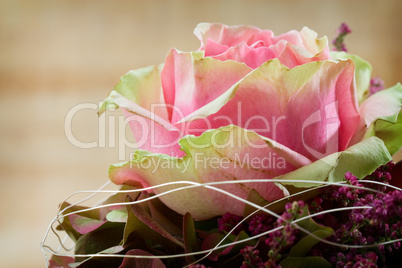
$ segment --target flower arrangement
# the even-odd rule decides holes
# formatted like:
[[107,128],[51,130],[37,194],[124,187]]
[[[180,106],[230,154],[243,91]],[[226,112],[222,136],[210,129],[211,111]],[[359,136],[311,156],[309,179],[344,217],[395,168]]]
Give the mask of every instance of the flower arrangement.
[[220,24],[200,23],[194,32],[202,44],[197,51],[187,52],[171,49],[164,64],[131,71],[124,75],[111,93],[99,106],[100,114],[111,108],[122,108],[139,147],[130,161],[109,166],[109,180],[122,187],[99,204],[89,207],[63,202],[58,215],[52,223],[57,223],[57,230],[64,231],[74,243],[74,253],[61,253],[43,244],[42,249],[53,253],[48,265],[52,267],[242,267],[395,267],[395,263],[401,263],[402,193],[399,187],[401,178],[400,165],[395,166],[390,157],[402,147],[402,88],[399,84],[385,90],[381,78],[371,78],[371,65],[357,56],[346,52],[344,37],[352,31],[343,23],[334,42],[335,50],[330,52],[327,37],[320,38],[309,27],[275,36],[272,31],[249,26],[228,26]]

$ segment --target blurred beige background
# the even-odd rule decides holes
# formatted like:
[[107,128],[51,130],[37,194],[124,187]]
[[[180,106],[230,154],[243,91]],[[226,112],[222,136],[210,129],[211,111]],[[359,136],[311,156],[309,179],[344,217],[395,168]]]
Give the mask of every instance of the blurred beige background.
[[[320,36],[327,35],[331,41],[339,24],[346,21],[354,32],[345,39],[350,52],[356,53],[373,64],[374,75],[380,75],[389,87],[402,80],[402,34],[401,0],[385,1],[356,0],[352,1],[228,1],[115,1],[87,0],[0,0],[0,199],[0,267],[44,267],[45,263],[39,246],[48,224],[56,213],[60,202],[73,191],[95,189],[107,181],[107,170],[110,163],[119,162],[118,149],[107,142],[104,148],[81,149],[71,144],[65,134],[64,122],[69,110],[79,103],[96,103],[103,99],[118,81],[119,77],[131,69],[163,62],[167,52],[173,46],[182,50],[196,50],[200,45],[192,32],[198,22],[220,22],[228,24],[247,24],[270,29],[279,34],[292,29],[299,30],[306,25],[318,32]],[[72,121],[72,132],[79,141],[98,142],[98,119],[95,110],[85,109],[76,114]]]

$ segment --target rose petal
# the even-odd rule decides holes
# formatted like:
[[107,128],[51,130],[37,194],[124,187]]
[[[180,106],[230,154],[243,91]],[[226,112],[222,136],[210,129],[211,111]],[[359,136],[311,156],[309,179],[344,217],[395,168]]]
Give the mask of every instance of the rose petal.
[[271,45],[271,37],[273,37],[273,32],[269,30],[262,30],[256,27],[250,26],[228,26],[223,24],[213,23],[201,23],[196,26],[194,33],[201,42],[201,46],[200,50],[205,50],[205,46],[209,39],[213,40],[217,43],[231,47],[239,45],[243,41],[250,45],[262,40],[266,46]]
[[[285,47],[282,50],[277,58],[281,61],[281,63],[289,68],[293,68],[299,65],[305,64],[311,62],[320,61],[329,59],[329,54],[324,51],[321,52],[315,55],[308,51],[302,48],[296,46],[290,43],[287,43]],[[276,47],[279,43],[275,45]]]
[[359,141],[365,137],[369,137],[374,135],[382,139],[390,152],[392,154],[396,153],[402,146],[402,113],[400,113],[402,105],[402,87],[400,83],[388,89],[376,93],[371,96],[364,102],[360,108],[362,117],[360,121],[359,127],[354,136],[352,142],[355,143]]
[[183,119],[179,124],[185,124],[190,133],[200,134],[195,131],[219,127],[232,124],[247,129],[255,130],[258,134],[277,141],[295,151],[314,160],[338,151],[346,149],[360,119],[353,80],[354,66],[352,60],[314,62],[289,69],[282,65],[278,60],[274,59],[256,69],[220,96]]
[[[200,137],[188,136],[180,140],[180,144],[186,155],[181,158],[176,158],[144,151],[136,151],[133,161],[110,166],[109,178],[116,184],[129,184],[134,181],[138,181],[147,185],[153,186],[169,182],[181,182],[173,185],[153,189],[156,194],[165,192],[188,185],[182,181],[201,183],[247,179],[255,180],[251,183],[235,183],[215,186],[245,199],[251,189],[256,189],[261,196],[268,200],[275,200],[283,196],[283,191],[272,183],[266,182],[259,182],[259,179],[268,179],[296,169],[291,163],[298,165],[310,163],[308,159],[271,140],[261,137],[255,133],[233,126],[229,126],[218,129],[204,132]],[[201,187],[173,192],[160,197],[161,201],[169,207],[182,215],[188,212],[196,219],[206,219],[229,212],[239,215],[243,213],[245,204],[214,190]]]
[[185,53],[172,49],[168,56],[164,67],[161,76],[165,100],[168,107],[174,106],[174,110],[170,111],[171,123],[179,122],[183,117],[200,108],[215,99],[227,90],[251,71],[245,64],[232,61],[223,62],[207,58],[203,58],[201,52],[195,52]]
[[[207,42],[204,53],[205,58],[206,57],[213,56],[222,54],[223,53],[229,49],[229,47],[225,45],[220,44],[214,41],[215,40],[208,39]],[[220,60],[222,60],[221,58]]]
[[370,126],[373,122],[379,118],[388,119],[391,121],[396,121],[398,113],[401,109],[402,103],[402,87],[400,83],[388,89],[379,92],[371,96],[364,102],[360,108],[361,113],[363,119],[366,126]]
[[142,115],[133,113],[132,105],[131,103],[123,109],[126,119],[134,135],[136,142],[135,146],[144,150],[148,150],[157,153],[161,153],[179,157],[184,154],[177,142],[185,133],[183,128],[179,128],[165,121],[162,123],[156,120],[155,116],[151,117],[147,117]]
[[277,177],[274,179],[295,180],[300,180],[300,183],[288,182],[283,182],[284,185],[291,185],[297,187],[312,187],[320,185],[316,183],[303,182],[304,180],[330,182],[338,182],[343,181],[346,172],[352,172],[357,177],[361,179],[375,171],[378,167],[387,163],[392,159],[382,140],[376,137],[371,137],[349,148],[342,152],[332,154],[315,162],[283,175]]
[[366,61],[356,55],[349,54],[345,52],[341,51],[332,51],[330,56],[334,59],[352,59],[355,64],[355,75],[357,95],[359,104],[363,103],[363,102],[367,97],[369,88],[372,69],[371,65]]
[[[117,91],[112,91],[109,96],[101,105],[100,111],[103,112],[105,107],[112,104],[122,108],[126,118],[122,124],[128,124],[132,130],[136,143],[136,148],[140,148],[146,150],[150,150],[159,153],[165,153],[170,155],[179,156],[183,155],[183,153],[180,149],[177,143],[178,139],[183,136],[184,131],[173,125],[172,125],[167,121],[157,115],[158,110],[166,111],[166,104],[157,103],[150,105],[150,110],[144,108],[132,101],[121,95]],[[129,145],[124,143],[122,142],[123,145]]]
[[[118,85],[105,101],[100,104],[100,112],[104,111],[108,105],[114,105],[122,107],[137,143],[137,148],[179,157],[183,155],[177,141],[187,133],[185,129],[170,124],[169,120],[176,121],[183,118],[186,114],[203,106],[217,97],[252,70],[244,64],[231,61],[223,62],[209,58],[202,58],[202,53],[183,53],[172,50],[168,57],[160,79],[158,68],[150,68],[138,72],[134,71],[123,77]],[[134,92],[141,90],[145,92],[149,90],[157,92],[154,97],[140,105]],[[160,81],[161,79],[164,86],[164,97],[168,104],[163,103],[160,96]],[[177,68],[185,70],[182,74],[176,73],[175,64],[179,64]],[[148,81],[147,79],[153,79],[159,82]],[[140,83],[141,78],[146,81]]]
[[[239,62],[243,62],[249,67],[254,69],[258,67],[265,62],[269,60],[277,57],[278,55],[275,50],[270,47],[260,47],[256,49],[249,47],[244,41],[237,46],[229,48],[225,52],[212,57],[221,61],[232,60]],[[207,43],[210,44],[211,42]]]
[[99,104],[99,114],[103,113],[106,109],[122,107],[127,119],[123,123],[128,123],[133,131],[134,137],[137,142],[137,148],[148,150],[154,149],[154,152],[166,153],[172,155],[179,156],[184,155],[177,144],[177,140],[182,136],[181,130],[170,124],[168,116],[168,111],[163,99],[163,93],[161,85],[160,71],[161,67],[151,66],[129,72],[121,78],[119,83],[104,101]]
[[318,38],[318,34],[314,31],[310,29],[307,27],[303,27],[301,31],[300,32],[301,37],[303,41],[303,44],[307,51],[311,52],[316,58],[320,54],[319,58],[322,60],[331,58],[330,57],[328,45],[328,40],[326,36],[322,37],[323,38]]
[[[148,67],[142,68],[130,71],[125,75],[121,77],[120,81],[113,90],[109,97],[99,104],[99,112],[100,114],[111,107],[116,108],[120,105],[114,101],[116,101],[116,96],[123,96],[128,100],[134,103],[145,110],[151,111],[151,106],[154,104],[164,103],[163,98],[163,93],[161,85],[160,72],[162,66],[150,66]],[[167,121],[167,110],[166,109],[158,109],[153,112],[159,117]]]
[[244,26],[228,26],[220,24],[201,24],[196,28],[195,33],[202,43],[200,50],[205,50],[205,57],[211,56],[222,61],[227,60],[233,60],[246,63],[250,68],[256,68],[268,60],[279,57],[282,63],[290,68],[312,61],[326,60],[330,58],[328,50],[328,42],[326,37],[318,39],[316,33],[305,26],[301,32],[291,31],[275,37],[271,31],[263,30],[254,27]]
[[281,40],[285,40],[290,43],[296,46],[302,47],[304,46],[302,37],[301,36],[299,32],[295,30],[292,30],[288,32],[277,36],[274,36],[272,37],[273,43],[276,43],[280,41]]

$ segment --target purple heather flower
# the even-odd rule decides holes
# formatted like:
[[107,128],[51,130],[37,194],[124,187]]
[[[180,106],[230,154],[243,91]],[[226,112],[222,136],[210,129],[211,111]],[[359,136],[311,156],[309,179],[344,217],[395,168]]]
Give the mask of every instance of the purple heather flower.
[[377,198],[371,202],[372,208],[365,211],[364,216],[366,218],[373,224],[376,225],[389,218],[394,217],[400,217],[402,214],[402,192],[395,190],[382,195],[380,198]]
[[[319,195],[307,203],[310,213],[346,206],[351,207],[368,206],[368,209],[356,209],[345,211],[341,211],[331,214],[324,214],[320,217],[315,217],[315,222],[334,229],[334,234],[327,240],[347,245],[367,245],[367,247],[358,249],[348,248],[336,248],[323,242],[318,244],[310,251],[309,256],[319,256],[329,261],[335,267],[369,267],[373,268],[379,265],[388,265],[388,256],[399,256],[402,249],[402,243],[398,241],[391,244],[369,247],[385,241],[397,240],[402,237],[402,223],[401,219],[402,211],[402,192],[397,190],[390,190],[387,185],[391,179],[391,173],[394,163],[390,162],[380,167],[370,175],[361,180],[348,171],[345,175],[346,185],[341,187],[337,186],[326,187],[321,190]],[[269,234],[265,242],[268,252],[266,256],[261,255],[264,259],[262,267],[278,267],[278,263],[283,259],[290,247],[297,243],[297,229],[292,226],[291,222],[303,213],[304,202],[286,203],[285,210],[279,218],[272,224],[273,218],[268,222],[269,217],[265,215],[255,215],[248,224],[249,233],[256,234],[281,225],[283,228]],[[259,266],[251,266],[251,260],[260,261],[258,252],[251,251],[244,255],[245,263],[249,266],[242,266],[249,268]],[[379,191],[375,193],[368,190],[351,188],[351,186],[363,187],[363,185]],[[370,180],[381,182],[386,185],[369,184]]]
[[298,217],[302,214],[304,205],[305,205],[303,201],[296,202],[286,204],[285,209],[287,210],[282,213],[281,217],[277,219],[276,224],[278,226],[283,226],[283,229],[270,233],[268,238],[266,239],[265,243],[270,249],[268,255],[268,261],[264,263],[266,267],[281,267],[277,266],[277,262],[282,258],[280,253],[284,250],[293,245],[296,240],[296,235],[299,230],[295,228],[289,223]]
[[240,252],[243,256],[244,260],[241,267],[239,268],[255,268],[264,267],[264,265],[263,261],[260,257],[259,255],[259,251],[251,246],[246,246],[245,248],[240,250]]
[[341,34],[346,34],[351,33],[351,29],[349,27],[346,23],[342,23],[339,28],[338,28],[336,32],[340,35]]
[[274,220],[272,219],[274,218],[265,214],[256,214],[258,215],[254,215],[248,224],[248,229],[252,236],[253,235],[257,235],[268,231],[268,230],[272,229]]
[[[358,189],[352,188],[348,186],[343,186],[338,189],[338,194],[332,196],[337,200],[344,199],[346,204],[357,199],[359,195],[364,191],[360,189]],[[350,185],[351,185],[359,187],[363,187],[363,185],[359,183],[359,180],[352,173],[348,172],[345,174],[345,178],[349,186]]]
[[340,27],[337,29],[336,34],[337,32],[337,36],[333,41],[333,45],[335,46],[334,50],[339,51],[347,51],[346,47],[344,43],[344,38],[347,34],[351,33],[351,30],[346,23],[342,23]]
[[367,267],[368,268],[376,268],[378,267],[376,263],[378,258],[378,256],[373,252],[369,252],[364,255],[364,258],[363,256],[359,254],[355,256],[355,263],[353,266],[353,268]]
[[[322,206],[323,210],[345,206],[353,207],[358,206],[369,206],[369,209],[356,209],[349,211],[337,212],[336,216],[329,214],[325,214],[323,218],[316,218],[317,222],[334,229],[335,234],[327,239],[331,241],[343,244],[370,245],[401,238],[402,236],[402,224],[401,220],[402,210],[402,192],[397,190],[391,190],[385,185],[370,184],[366,181],[371,180],[381,182],[388,184],[391,179],[391,171],[395,164],[391,162],[380,167],[363,181],[359,181],[352,173],[346,173],[345,178],[348,185],[360,186],[363,184],[380,192],[374,193],[367,190],[357,189],[353,189],[348,186],[338,187],[332,186],[322,190],[319,197],[324,199]],[[387,265],[388,256],[398,256],[401,252],[401,242],[395,242],[391,244],[377,246],[376,248],[370,247],[359,249],[338,249],[331,246],[320,243],[309,255],[320,256],[331,262],[334,267],[377,267],[377,261],[383,265]],[[341,251],[343,254],[336,254]],[[345,254],[345,258],[341,257]],[[308,203],[313,203],[313,200]]]
[[378,75],[370,80],[370,94],[374,94],[379,91],[384,89],[384,82]]
[[244,225],[241,225],[232,231],[233,228],[243,219],[241,216],[239,216],[229,213],[227,213],[222,216],[222,217],[218,219],[218,230],[222,232],[228,232],[233,231],[231,232],[236,235],[238,234],[244,229]]

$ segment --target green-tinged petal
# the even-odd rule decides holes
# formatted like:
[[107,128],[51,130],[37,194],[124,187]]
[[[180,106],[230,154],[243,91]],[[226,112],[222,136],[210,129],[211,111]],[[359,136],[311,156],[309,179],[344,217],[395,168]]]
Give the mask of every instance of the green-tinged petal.
[[330,61],[326,62],[316,62],[307,64],[291,69],[287,68],[286,66],[281,64],[279,60],[273,59],[263,64],[263,65],[251,72],[235,84],[229,89],[217,98],[189,115],[182,119],[181,122],[188,121],[208,116],[217,112],[227,103],[234,98],[237,92],[242,88],[247,88],[256,87],[258,83],[265,80],[269,82],[267,85],[273,84],[272,89],[267,88],[264,90],[269,90],[278,91],[274,93],[283,95],[283,99],[288,99],[290,95],[294,93],[307,84],[314,75],[319,72],[322,67],[327,68],[328,65],[332,65]]
[[[321,182],[338,182],[343,181],[346,172],[352,172],[356,177],[361,178],[374,172],[376,168],[389,162],[392,158],[382,140],[376,137],[371,137],[339,153],[332,154],[320,160],[291,172],[280,176],[274,179],[295,180],[305,180]],[[292,185],[296,187],[310,187],[317,186],[320,184],[303,182],[297,183],[289,183],[283,182],[284,185]]]
[[385,119],[379,119],[375,122],[374,126],[375,136],[376,136],[383,140],[385,144],[391,155],[397,153],[402,146],[402,113],[398,113],[396,120],[392,122]]
[[[119,83],[104,101],[99,104],[99,115],[108,109],[122,108],[127,118],[124,123],[128,123],[133,131],[134,137],[137,143],[138,148],[149,149],[155,144],[168,144],[177,139],[179,130],[174,126],[170,124],[168,116],[168,111],[165,103],[160,74],[162,66],[152,66],[131,71],[122,77]],[[163,153],[171,151],[168,147]],[[155,139],[154,133],[157,134]]]
[[402,87],[400,83],[388,89],[378,92],[367,99],[361,107],[362,120],[360,124],[360,133],[357,133],[355,140],[361,138],[357,135],[362,135],[366,138],[374,135],[382,139],[391,154],[392,155],[400,149],[402,145],[402,116],[400,112],[402,105]]
[[[308,159],[274,141],[260,136],[254,132],[246,130],[232,125],[207,131],[198,137],[189,135],[180,140],[179,143],[186,154],[181,159],[162,154],[157,154],[142,150],[136,151],[132,161],[111,166],[109,172],[110,179],[117,184],[128,184],[139,182],[146,186],[155,186],[165,183],[173,184],[154,189],[155,194],[162,194],[175,189],[196,184],[224,181],[234,182],[238,180],[253,180],[249,183],[234,183],[223,185],[216,185],[220,190],[224,190],[241,198],[246,199],[251,189],[256,189],[263,198],[269,201],[275,200],[284,196],[284,190],[270,182],[259,182],[259,179],[268,179],[290,171],[298,167],[311,163]],[[196,187],[189,189],[177,191],[160,196],[161,201],[169,207],[182,215],[189,211],[196,220],[206,219],[229,212],[239,215],[243,215],[244,209],[244,203],[215,190],[202,187]],[[193,184],[182,183],[184,180]]]
[[203,51],[189,52],[182,52],[172,49],[168,55],[163,69],[161,75],[164,98],[169,108],[175,108],[169,110],[169,118],[171,122],[175,124],[191,113],[206,105],[221,95],[237,82],[250,72],[252,69],[242,62],[238,62],[231,60],[222,61],[209,57],[203,57]]
[[[119,82],[107,98],[99,104],[99,114],[101,114],[108,109],[115,109],[121,106],[126,109],[124,102],[116,102],[116,96],[120,95],[144,109],[150,111],[153,104],[159,104],[164,103],[160,74],[163,65],[158,66],[151,66],[129,71],[128,73],[121,77]],[[166,120],[167,118],[167,113],[166,109],[161,109],[158,107],[154,112],[160,117]]]
[[399,83],[392,87],[378,92],[369,97],[361,106],[361,113],[364,119],[366,126],[370,126],[375,120],[380,119],[387,121],[391,123],[395,123],[402,105],[402,87]]
[[302,37],[305,48],[314,55],[316,55],[323,52],[327,48],[328,44],[328,38],[325,36],[321,38],[318,38],[318,34],[314,31],[312,30],[307,27],[303,27],[301,31],[300,32],[301,37]]
[[[219,128],[223,122],[254,130],[258,133],[281,143],[312,160],[320,159],[324,156],[347,148],[350,140],[354,134],[360,118],[354,83],[354,65],[352,60],[331,60],[309,63],[289,69],[278,60],[274,59],[267,62],[251,72],[228,90],[211,102],[185,117],[186,127],[191,130],[195,125],[197,129]],[[258,118],[264,120],[254,120]],[[331,118],[331,123],[327,120]]]
[[359,103],[361,103],[367,98],[369,89],[372,69],[372,67],[369,63],[358,56],[341,51],[331,51],[331,57],[335,59],[352,59],[355,63],[355,74],[357,94]]

